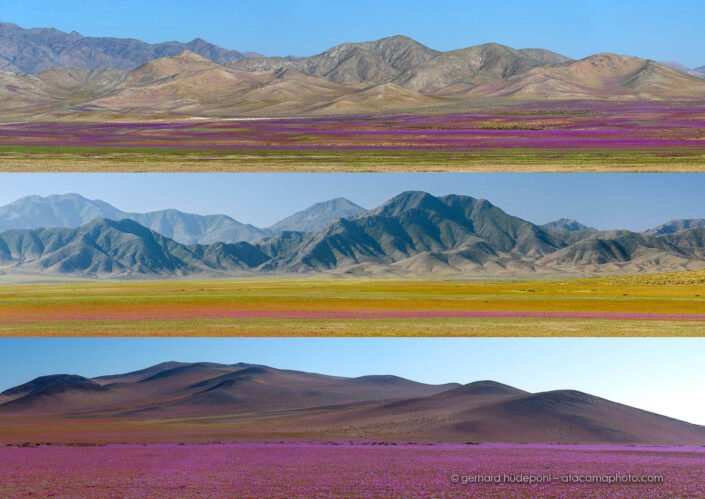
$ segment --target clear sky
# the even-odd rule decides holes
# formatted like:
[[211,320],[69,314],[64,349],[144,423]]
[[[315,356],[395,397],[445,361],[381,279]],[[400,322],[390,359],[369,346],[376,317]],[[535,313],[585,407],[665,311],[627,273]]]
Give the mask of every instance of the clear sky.
[[424,190],[435,195],[460,194],[487,199],[509,213],[539,224],[563,217],[572,218],[599,229],[644,230],[672,219],[687,218],[705,218],[705,175],[701,174],[431,174],[396,173],[392,174],[140,174],[18,174],[2,173],[0,177],[0,206],[27,195],[45,195],[75,192],[92,199],[101,199],[123,210],[140,212],[170,208],[198,214],[227,214],[242,222],[264,227],[315,203],[337,197],[345,197],[370,210],[405,190]]
[[488,42],[502,43],[516,48],[537,47],[551,49],[578,59],[602,51],[636,55],[663,61],[675,60],[690,66],[705,65],[705,39],[702,35],[705,4],[702,0],[577,0],[506,0],[493,2],[474,0],[443,0],[432,2],[417,0],[357,0],[353,2],[324,0],[202,0],[198,2],[183,0],[120,0],[87,2],[83,0],[1,0],[0,18],[27,27],[54,27],[66,31],[76,30],[85,35],[139,38],[151,42],[174,40],[185,41],[200,37],[227,48],[256,51],[268,55],[313,55],[341,42],[370,40],[396,34],[406,34],[435,49],[448,50]]
[[169,360],[231,363],[246,362],[334,375],[357,376],[372,374],[392,374],[427,383],[466,382],[490,379],[535,392],[556,389],[576,389],[626,404],[705,425],[705,399],[701,396],[705,378],[702,360],[705,356],[705,341],[696,338],[682,339],[506,338],[429,339],[321,338],[249,338],[70,339],[66,338],[24,339],[0,338],[0,391],[42,375],[64,373],[92,376],[128,372]]

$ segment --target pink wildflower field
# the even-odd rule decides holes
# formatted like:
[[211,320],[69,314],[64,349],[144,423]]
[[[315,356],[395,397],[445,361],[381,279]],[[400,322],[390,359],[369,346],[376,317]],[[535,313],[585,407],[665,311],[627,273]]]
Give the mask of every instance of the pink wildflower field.
[[705,495],[705,447],[660,447],[589,445],[432,444],[398,444],[386,442],[359,444],[222,444],[200,445],[116,445],[89,447],[64,446],[0,447],[0,497],[248,497],[350,497],[569,496],[652,497]]

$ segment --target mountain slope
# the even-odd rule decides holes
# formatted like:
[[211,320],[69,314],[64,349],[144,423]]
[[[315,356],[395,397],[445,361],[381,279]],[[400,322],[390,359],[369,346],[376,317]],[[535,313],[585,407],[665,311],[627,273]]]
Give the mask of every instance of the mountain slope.
[[497,44],[486,44],[473,47],[446,52],[424,62],[400,75],[395,81],[404,86],[426,93],[448,95],[467,90],[525,72],[534,67],[542,65],[540,61],[511,48]]
[[598,266],[602,265],[615,266],[626,264],[649,267],[655,263],[663,268],[678,265],[687,266],[689,259],[697,257],[693,253],[677,246],[664,238],[651,237],[626,231],[609,231],[603,232],[590,233],[590,236],[582,239],[573,244],[544,257],[538,262],[543,265],[556,266],[576,265],[581,267],[586,266]]
[[1,111],[8,117],[35,115],[50,111],[62,105],[61,98],[56,95],[51,85],[32,75],[16,74],[0,70],[0,100],[2,104]]
[[341,83],[356,83],[377,84],[390,82],[402,73],[434,57],[439,53],[405,36],[394,36],[371,42],[347,43],[336,46],[320,54],[304,58],[253,58],[233,62],[233,67],[247,71],[263,72],[278,71],[285,69],[295,69],[310,75],[322,77]]
[[24,197],[7,205],[0,207],[0,231],[15,229],[26,229],[64,227],[77,227],[98,218],[125,218],[121,211],[109,204],[99,200],[89,200],[77,194],[67,194],[65,195],[53,195],[45,197],[35,195]]
[[280,232],[290,231],[313,232],[321,230],[337,220],[364,212],[363,208],[348,200],[340,198],[318,203],[278,222],[269,228],[261,228],[239,222],[225,215],[199,215],[168,209],[142,213],[125,212],[101,200],[91,200],[77,194],[28,196],[0,208],[0,232],[13,229],[60,228],[75,228],[99,218],[106,218],[114,220],[129,219],[182,244],[209,244],[217,242],[233,243],[241,241],[254,242]]
[[596,229],[587,226],[573,219],[565,218],[560,218],[560,219],[541,225],[542,228],[549,229],[559,230],[569,232],[592,231],[596,231]]
[[592,98],[636,98],[651,99],[705,96],[705,83],[700,79],[652,61],[639,58],[602,53],[579,60],[555,65],[536,67],[524,73],[474,89],[474,93],[485,96],[559,99]]
[[128,75],[127,71],[110,68],[84,69],[65,67],[54,67],[38,74],[37,77],[46,84],[51,85],[54,94],[72,100],[82,100],[100,97],[108,93],[120,85]]
[[265,72],[251,72],[217,64],[189,52],[184,52],[176,56],[152,61],[129,73],[109,94],[71,107],[72,111],[130,114],[177,114],[191,116],[239,116],[246,114],[288,115],[292,113],[319,114],[338,112],[358,112],[371,108],[376,109],[435,104],[437,100],[409,90],[385,86],[366,88],[352,81],[323,78],[291,68]]
[[654,228],[646,230],[644,234],[655,236],[660,235],[670,234],[694,228],[700,228],[705,227],[705,219],[683,219],[679,220],[672,220]]
[[613,402],[577,391],[569,390],[529,393],[491,381],[483,381],[468,384],[436,395],[336,413],[315,419],[307,424],[319,424],[332,434],[345,434],[345,429],[354,424],[358,434],[371,438],[403,438],[411,435],[441,441],[468,441],[481,442],[494,441],[531,443],[540,442],[563,443],[639,443],[670,444],[696,443],[703,441],[705,428]]
[[81,104],[78,108],[93,111],[129,113],[156,114],[170,113],[179,114],[207,114],[214,110],[218,110],[223,103],[239,98],[246,92],[258,87],[272,79],[272,75],[237,71],[215,63],[190,51],[183,51],[177,55],[150,61],[130,72],[118,86],[108,95]]
[[543,64],[558,64],[573,61],[570,57],[565,56],[549,50],[536,48],[527,48],[523,49],[518,49],[519,52]]
[[397,196],[380,207],[350,219],[342,219],[319,232],[306,237],[296,250],[267,262],[265,268],[287,269],[291,271],[326,270],[364,263],[390,264],[422,253],[456,251],[461,253],[461,258],[481,264],[487,260],[499,258],[499,253],[514,253],[519,256],[542,255],[556,250],[562,243],[534,225],[506,214],[486,201],[463,196],[449,196],[438,198],[422,192],[406,192]]
[[396,400],[409,397],[421,397],[436,394],[454,388],[456,384],[430,385],[390,376],[371,376],[359,378],[347,378],[279,369],[244,363],[229,365],[209,363],[166,363],[136,372],[90,379],[64,375],[42,377],[0,394],[0,413],[45,414],[96,413],[108,411],[120,417],[165,417],[243,413],[258,411],[287,410],[362,402]]
[[233,67],[248,71],[264,72],[293,69],[339,82],[351,82],[378,85],[384,83],[395,83],[408,88],[426,93],[433,93],[462,85],[469,87],[517,74],[537,65],[562,63],[571,59],[549,51],[540,49],[523,49],[519,51],[495,43],[446,52],[437,52],[405,36],[395,36],[371,42],[341,44],[315,56],[304,58],[252,58],[233,62]]
[[337,198],[325,202],[317,203],[310,207],[294,214],[272,225],[269,229],[273,233],[288,231],[309,232],[313,232],[321,230],[341,218],[345,218],[360,214],[366,210],[345,198]]
[[[162,428],[185,422],[198,422],[199,431],[207,432],[211,423],[220,437],[249,435],[267,439],[269,435],[285,435],[289,438],[366,439],[401,441],[576,443],[658,444],[663,445],[702,445],[705,440],[705,428],[572,390],[561,390],[532,393],[489,380],[465,384],[428,385],[389,375],[374,375],[351,378],[279,369],[253,364],[178,363],[171,362],[134,372],[90,379],[74,375],[55,375],[38,378],[0,394],[0,415],[8,421],[16,417],[42,416],[57,421],[93,421],[101,417],[117,425],[118,435],[125,429],[118,426],[128,421],[163,421]],[[218,425],[227,420],[227,427]]]
[[10,23],[0,23],[0,70],[36,74],[54,67],[69,67],[79,69],[115,68],[128,70],[133,69],[151,60],[179,54],[186,49],[216,62],[226,63],[243,58],[247,55],[237,51],[223,49],[200,39],[195,39],[187,43],[171,42],[151,44],[137,40],[102,37],[85,37],[76,32],[66,33],[50,28],[25,29]]
[[194,273],[213,273],[243,270],[255,267],[268,259],[260,250],[245,242],[233,244],[218,243],[208,246],[195,245],[185,246],[158,234],[130,220],[115,221],[104,219],[98,219],[75,229],[41,229],[18,231],[8,231],[0,234],[0,263],[9,269],[18,268],[35,272],[104,277],[120,277],[134,275],[178,276]]

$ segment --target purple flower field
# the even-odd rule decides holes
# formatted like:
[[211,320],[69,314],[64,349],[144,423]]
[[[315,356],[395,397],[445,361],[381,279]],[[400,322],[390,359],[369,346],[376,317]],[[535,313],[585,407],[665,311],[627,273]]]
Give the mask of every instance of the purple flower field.
[[[499,444],[463,445],[378,444],[228,444],[206,445],[122,445],[95,447],[68,447],[56,446],[0,448],[0,497],[40,496],[69,497],[217,497],[249,496],[270,497],[308,497],[323,496],[371,497],[535,496],[595,496],[630,497],[705,496],[705,447],[662,447],[575,445],[521,445]],[[541,483],[510,483],[517,480],[536,481]],[[614,483],[628,480],[634,483]]]
[[555,103],[527,104],[498,110],[442,115],[365,116],[217,121],[117,123],[93,123],[71,122],[38,123],[32,122],[0,125],[0,146],[53,146],[143,148],[265,149],[302,150],[312,149],[335,150],[392,150],[399,149],[424,150],[561,149],[592,148],[613,150],[655,148],[705,148],[705,105],[689,103],[683,105],[654,102],[599,102]]

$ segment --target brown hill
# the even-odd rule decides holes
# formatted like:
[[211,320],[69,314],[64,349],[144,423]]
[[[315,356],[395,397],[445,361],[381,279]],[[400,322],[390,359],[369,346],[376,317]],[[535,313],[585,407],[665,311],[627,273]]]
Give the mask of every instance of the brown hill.
[[151,61],[126,75],[109,94],[81,105],[77,109],[122,114],[167,114],[228,116],[248,114],[265,114],[278,115],[319,112],[358,112],[390,108],[405,108],[440,103],[439,100],[390,84],[380,85],[366,88],[350,80],[338,81],[311,75],[295,69],[281,69],[271,72],[248,72],[216,64],[193,53],[185,52],[177,56]]
[[[445,52],[435,51],[405,36],[394,36],[375,41],[342,44],[310,57],[235,57],[200,40],[185,44],[181,52],[173,52],[175,45],[165,47],[161,58],[151,57],[161,51],[141,53],[138,58],[145,61],[140,67],[123,69],[95,66],[95,62],[76,64],[81,69],[53,64],[35,77],[9,73],[0,74],[1,113],[10,118],[50,115],[110,118],[132,116],[217,117],[264,116],[294,116],[367,113],[386,110],[405,111],[422,109],[429,106],[439,109],[455,110],[464,103],[487,103],[487,98],[506,99],[702,99],[705,95],[705,81],[677,68],[638,58],[602,53],[577,61],[551,51],[535,48],[518,50],[499,44],[491,43]],[[137,45],[129,44],[123,50],[137,49]],[[79,34],[76,43],[88,43]],[[30,39],[20,37],[20,45]]]
[[209,363],[165,363],[141,371],[91,380],[78,376],[62,375],[40,378],[0,394],[0,413],[34,415],[59,414],[101,414],[106,413],[136,417],[165,417],[232,414],[259,411],[285,410],[425,396],[444,391],[456,385],[427,385],[395,377],[373,376],[358,378],[346,378],[283,370],[248,364],[225,365]]
[[375,41],[358,43],[347,43],[336,46],[320,54],[304,58],[259,57],[234,62],[232,66],[246,71],[269,72],[287,69],[294,69],[312,75],[343,83],[363,83],[372,85],[390,82],[403,73],[434,57],[440,53],[404,36],[392,36]]
[[243,93],[271,80],[272,75],[241,72],[214,63],[191,52],[184,52],[177,56],[151,61],[129,73],[110,95],[84,103],[79,108],[103,112],[151,114],[207,114],[220,109],[223,103],[239,98]]
[[444,95],[455,94],[462,90],[467,90],[522,73],[543,63],[511,48],[497,44],[486,44],[478,46],[443,53],[407,71],[398,77],[395,81],[404,86],[426,93],[438,95]]
[[192,431],[195,424],[201,436],[211,427],[222,437],[282,438],[368,439],[402,441],[580,443],[699,445],[705,444],[705,428],[572,390],[531,393],[492,381],[481,381],[468,384],[428,385],[393,376],[368,376],[349,378],[286,370],[251,364],[178,363],[170,362],[135,372],[91,379],[69,375],[45,376],[0,393],[0,418],[9,425],[26,418],[42,417],[60,427],[68,422],[106,422],[118,437],[126,424],[149,421],[151,430],[168,438],[179,424]]
[[441,441],[472,441],[479,442],[496,441],[530,443],[628,443],[677,444],[703,442],[704,428],[572,390],[560,390],[533,394],[513,389],[476,391],[474,383],[435,396],[349,411],[342,414],[330,414],[315,421],[331,433],[345,433],[352,425],[358,434],[371,438],[410,438],[422,435],[426,438]]
[[60,100],[54,93],[52,86],[34,76],[0,71],[0,113],[9,118],[40,114],[55,109],[61,105]]
[[702,80],[653,61],[638,58],[602,53],[581,60],[546,66],[536,67],[524,73],[475,89],[473,93],[486,96],[561,99],[592,98],[637,98],[648,99],[696,97],[705,96],[705,87]]

